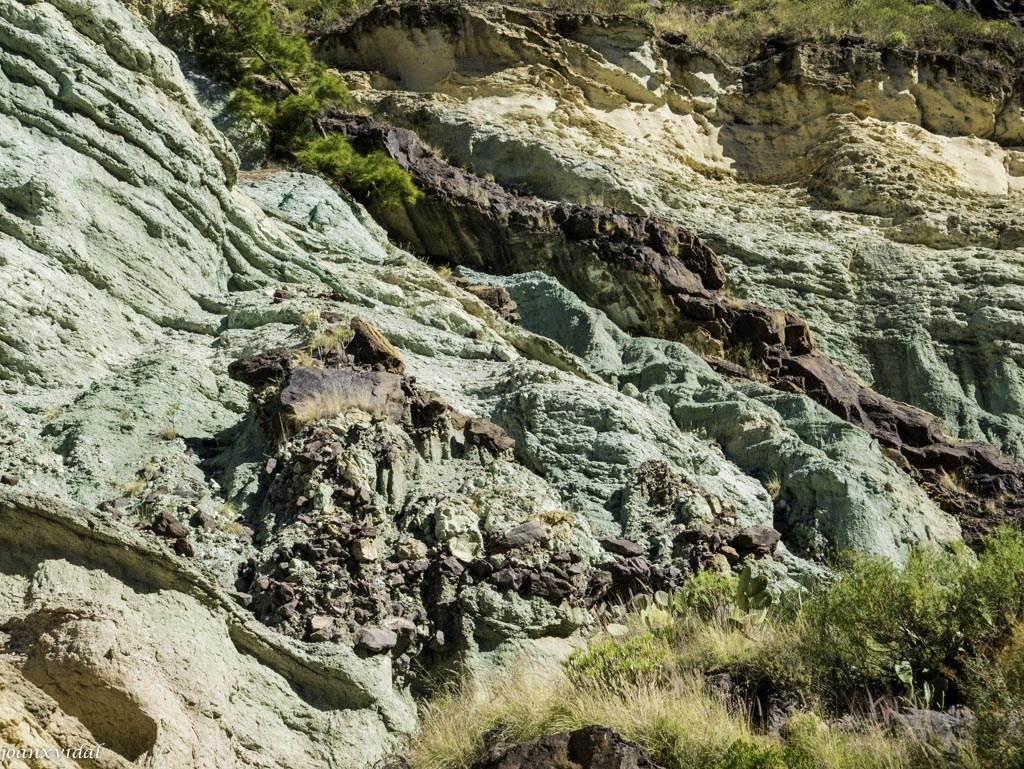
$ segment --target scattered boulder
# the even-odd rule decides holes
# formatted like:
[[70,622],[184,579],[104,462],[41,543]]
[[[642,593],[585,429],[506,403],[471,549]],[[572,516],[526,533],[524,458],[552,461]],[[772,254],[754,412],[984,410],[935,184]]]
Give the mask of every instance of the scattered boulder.
[[504,742],[497,731],[491,735],[484,756],[472,765],[472,769],[656,769],[646,750],[641,746],[625,739],[609,728],[598,726],[588,726],[574,731],[545,736],[529,742],[517,743]]
[[366,320],[359,316],[355,316],[351,321],[353,336],[346,347],[346,351],[357,365],[363,365],[391,373],[401,375],[405,374],[405,364],[397,350],[388,339]]
[[645,548],[637,543],[626,539],[600,538],[599,542],[605,550],[611,553],[628,557],[636,557],[645,554]]
[[893,724],[903,730],[909,738],[922,743],[936,745],[945,752],[954,752],[957,746],[967,737],[974,722],[974,714],[967,708],[960,706],[941,711],[927,709],[907,708],[892,716]]
[[542,543],[547,542],[550,536],[546,527],[535,521],[528,521],[509,530],[495,543],[494,549],[500,552],[523,547],[535,542]]
[[761,549],[771,551],[781,539],[781,532],[769,526],[756,525],[744,528],[730,541],[732,547],[741,552],[748,552]]
[[248,357],[233,361],[228,367],[228,373],[231,378],[244,383],[255,389],[259,389],[271,384],[279,384],[285,381],[292,368],[292,359],[295,351],[289,348],[277,347]]
[[216,527],[216,523],[213,517],[208,513],[202,510],[198,510],[193,513],[190,519],[190,525],[197,528],[201,528],[205,531],[213,531]]
[[503,429],[489,420],[478,418],[471,418],[466,420],[464,431],[467,445],[478,446],[496,455],[502,453],[515,447],[515,440],[508,436]]
[[378,654],[390,650],[398,644],[398,635],[392,630],[381,628],[362,628],[356,635],[354,641],[355,647],[371,654]]
[[187,538],[189,534],[189,528],[179,521],[174,514],[165,510],[156,514],[151,524],[151,531],[159,536],[170,538],[179,539]]

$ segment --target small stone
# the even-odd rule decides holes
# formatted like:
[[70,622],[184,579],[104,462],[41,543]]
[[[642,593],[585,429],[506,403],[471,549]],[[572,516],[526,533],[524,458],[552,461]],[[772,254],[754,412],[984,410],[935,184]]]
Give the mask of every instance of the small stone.
[[413,634],[416,630],[416,624],[411,620],[405,617],[388,617],[382,622],[382,626],[386,629],[394,631],[399,634],[404,633]]
[[189,534],[189,529],[176,518],[173,514],[168,511],[161,511],[154,518],[151,525],[151,529],[154,534],[170,538],[180,539],[187,538]]
[[200,527],[206,531],[213,531],[216,527],[213,517],[205,511],[199,510],[194,513],[190,519],[190,524],[194,527]]
[[396,555],[401,560],[416,560],[426,558],[428,551],[427,545],[423,542],[419,540],[411,538],[405,538],[399,542],[396,548]]
[[606,551],[627,557],[635,557],[645,554],[645,549],[639,544],[629,540],[623,539],[602,538],[598,540]]
[[740,559],[740,555],[736,549],[728,545],[724,545],[719,548],[718,553],[725,556],[730,564],[737,563]]
[[479,556],[481,548],[479,542],[473,538],[462,536],[456,536],[447,541],[447,545],[450,553],[459,560],[465,563],[469,563]]
[[464,572],[465,568],[457,557],[453,556],[445,557],[441,562],[441,568],[442,572],[457,578]]
[[381,555],[379,546],[375,539],[357,539],[350,547],[350,551],[352,555],[357,561],[364,562],[374,562],[380,560]]
[[781,532],[769,526],[748,526],[740,531],[731,541],[731,545],[740,551],[750,551],[762,547],[772,550],[781,538]]
[[228,594],[236,603],[245,608],[249,608],[252,603],[252,598],[251,594],[238,591],[229,591]]
[[355,648],[364,650],[372,654],[377,654],[388,650],[394,647],[398,642],[398,636],[394,631],[383,628],[363,628],[356,635],[354,641]]
[[310,618],[310,631],[313,632],[325,631],[332,627],[334,621],[332,617],[321,615],[316,615]]
[[13,475],[8,474],[0,475],[0,484],[11,486],[17,485],[20,479]]
[[521,587],[528,574],[524,569],[504,568],[494,572],[491,576],[491,581],[500,589],[513,589],[518,591]]
[[548,570],[537,573],[531,574],[527,588],[527,592],[532,595],[546,598],[553,601],[559,601],[569,597],[573,592],[571,583]]
[[194,550],[191,543],[187,537],[181,537],[176,539],[173,545],[174,552],[184,557],[190,557],[194,556]]
[[523,547],[533,542],[545,543],[549,538],[548,530],[541,524],[535,521],[527,521],[505,533],[495,545],[497,550],[508,550]]

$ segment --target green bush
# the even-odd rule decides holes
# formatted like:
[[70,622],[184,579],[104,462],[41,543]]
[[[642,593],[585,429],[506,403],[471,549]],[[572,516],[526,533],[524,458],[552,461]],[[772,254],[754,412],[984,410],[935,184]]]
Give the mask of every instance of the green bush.
[[946,686],[954,685],[949,694],[959,698],[966,690],[961,674],[966,663],[1001,647],[1024,612],[1024,538],[1018,530],[1004,529],[993,535],[977,560],[962,548],[951,551],[919,550],[912,553],[902,571],[881,558],[859,558],[846,567],[833,585],[816,589],[804,604],[803,614],[809,629],[803,634],[802,651],[823,682],[835,691],[854,689],[910,695],[926,704],[941,705],[946,698]]
[[676,594],[674,603],[678,610],[682,609],[693,610],[700,618],[709,619],[728,606],[734,601],[738,583],[737,577],[712,571],[701,571],[692,575],[685,581]]
[[592,644],[585,649],[573,653],[565,663],[565,671],[571,682],[578,686],[586,686],[615,691],[622,691],[628,688],[649,685],[667,677],[669,671],[666,646],[650,633],[642,633],[620,642],[610,639]]
[[302,168],[323,173],[354,193],[386,203],[413,203],[423,195],[415,186],[410,175],[385,153],[378,151],[365,156],[357,154],[343,137],[335,135],[313,139],[294,155]]
[[803,637],[803,652],[836,694],[850,689],[902,693],[904,687],[927,682],[931,688],[940,687],[966,649],[958,609],[962,581],[971,564],[965,555],[923,551],[912,553],[903,571],[882,558],[860,558],[829,588],[816,591],[804,607],[809,630]]
[[[729,748],[722,760],[715,764],[714,769],[797,769],[797,765],[790,762],[785,750],[775,746],[759,746],[745,740],[736,740]],[[801,764],[798,769],[804,769],[805,764]],[[807,769],[814,769],[808,765]]]
[[[343,83],[312,57],[308,44],[300,37],[283,33],[280,28],[288,18],[277,18],[265,0],[189,0],[187,8],[193,48],[201,63],[223,82],[235,87],[230,107],[267,127],[273,153],[295,158],[304,169],[321,172],[355,194],[379,201],[413,203],[420,195],[408,173],[383,151],[360,156],[341,135],[326,135],[318,118],[327,108],[347,106],[350,97]],[[291,3],[293,13],[311,13],[313,8],[327,7],[323,3],[303,2]],[[332,8],[346,7],[346,3],[335,3]]]

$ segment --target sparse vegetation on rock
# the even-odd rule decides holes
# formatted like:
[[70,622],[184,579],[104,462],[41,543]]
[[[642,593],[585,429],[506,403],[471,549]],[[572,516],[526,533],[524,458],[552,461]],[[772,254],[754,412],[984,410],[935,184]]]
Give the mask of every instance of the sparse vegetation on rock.
[[[231,109],[264,125],[269,133],[271,151],[312,172],[320,172],[339,185],[358,195],[371,197],[379,202],[400,201],[411,204],[420,196],[408,173],[382,152],[359,155],[341,135],[326,135],[321,119],[326,110],[351,103],[344,83],[311,56],[308,44],[302,37],[282,31],[287,14],[276,13],[265,0],[189,0],[186,11],[191,48],[203,65],[233,89]],[[326,4],[299,3],[291,12],[306,15],[325,12]]]

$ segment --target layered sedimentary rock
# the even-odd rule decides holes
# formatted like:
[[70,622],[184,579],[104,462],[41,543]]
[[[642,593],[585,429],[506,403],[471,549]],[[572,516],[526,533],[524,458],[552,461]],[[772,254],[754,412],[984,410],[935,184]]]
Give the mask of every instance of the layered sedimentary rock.
[[[369,151],[384,149],[413,174],[427,199],[406,207],[370,203],[377,217],[395,237],[427,257],[508,274],[537,269],[556,277],[590,305],[606,312],[623,331],[686,342],[726,373],[768,381],[780,390],[805,394],[879,441],[883,448],[964,523],[973,537],[1024,514],[1024,466],[984,442],[952,442],[934,415],[876,393],[818,350],[807,324],[797,315],[726,293],[726,272],[714,251],[696,236],[666,221],[592,205],[552,204],[516,195],[432,156],[410,130],[381,126],[368,119],[338,115],[323,123]],[[561,340],[557,325],[543,333]],[[956,476],[956,490],[942,481]]]
[[877,50],[851,39],[837,44],[790,44],[766,49],[744,68],[734,67],[631,20],[448,6],[428,13],[413,6],[378,8],[348,29],[318,42],[323,60],[346,69],[355,92],[385,121],[412,129],[451,162],[541,197],[583,204],[597,202],[627,211],[656,215],[695,230],[719,253],[734,289],[747,298],[796,313],[807,321],[820,347],[879,393],[935,413],[954,438],[987,440],[1013,456],[1022,457],[1021,264],[1022,125],[1019,76],[1015,69],[938,54],[897,49]]
[[[956,541],[960,530],[867,435],[800,394],[727,377],[676,341],[632,337],[549,275],[445,277],[391,243],[366,211],[316,177],[274,169],[238,173],[235,153],[202,111],[172,55],[116,2],[0,2],[0,181],[0,277],[4,290],[0,345],[0,661],[8,684],[0,693],[0,734],[15,746],[80,741],[107,745],[106,766],[371,766],[414,729],[418,671],[501,664],[517,653],[558,656],[626,594],[676,585],[690,571],[756,565],[779,588],[819,568],[813,560],[828,548],[847,547],[900,559],[916,544]],[[721,286],[721,264],[684,229],[609,217],[628,239],[674,240],[700,290]],[[571,206],[558,230],[568,237],[587,221]],[[623,259],[648,253],[623,241]]]

